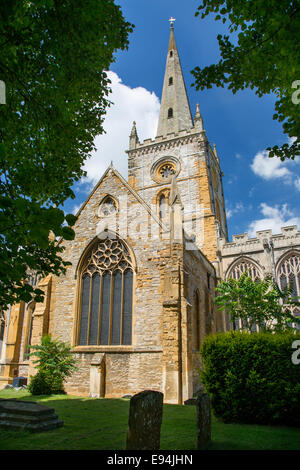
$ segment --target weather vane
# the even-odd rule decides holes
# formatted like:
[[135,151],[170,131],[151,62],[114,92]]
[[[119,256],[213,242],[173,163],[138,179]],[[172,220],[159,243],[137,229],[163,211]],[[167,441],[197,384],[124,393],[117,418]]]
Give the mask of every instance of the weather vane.
[[172,28],[175,20],[176,22],[176,19],[172,17],[169,19],[170,25]]

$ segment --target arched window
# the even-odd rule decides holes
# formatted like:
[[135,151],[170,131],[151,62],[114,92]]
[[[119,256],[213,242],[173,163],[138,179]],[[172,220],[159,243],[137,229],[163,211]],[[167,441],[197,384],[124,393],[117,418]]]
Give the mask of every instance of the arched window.
[[174,109],[170,108],[168,110],[168,118],[173,118],[173,110]]
[[193,335],[192,333],[193,341],[193,349],[198,351],[200,348],[200,300],[198,291],[196,290],[194,294],[193,303]]
[[130,345],[132,341],[132,310],[133,276],[132,260],[128,250],[123,242],[119,238],[102,240],[91,250],[84,263],[81,271],[80,294],[80,311],[78,345]]
[[160,219],[165,219],[168,213],[168,205],[166,196],[163,194],[162,194],[159,199],[159,215]]
[[256,266],[255,264],[248,260],[241,260],[235,264],[230,270],[228,276],[227,274],[227,279],[230,278],[234,278],[232,279],[238,280],[245,271],[246,271],[253,281],[257,281],[261,279],[261,274],[259,270]]
[[36,304],[34,303],[36,302],[31,302],[27,307],[27,312],[26,333],[24,349],[24,360],[28,360],[29,356],[30,349],[32,337],[33,322],[33,318]]
[[5,326],[5,314],[4,312],[0,310],[0,358],[1,360],[1,356],[3,347],[4,340]]
[[170,57],[173,57],[173,51],[171,49],[170,53]]
[[169,86],[172,85],[173,85],[173,77],[169,77]]
[[106,196],[102,201],[99,207],[98,211],[98,215],[104,217],[106,217],[117,212],[117,204],[115,200],[110,196]]
[[[280,262],[277,272],[278,284],[283,291],[287,286],[293,287],[292,297],[300,296],[300,254],[295,253],[287,256]],[[293,313],[296,317],[300,317],[300,311],[299,307],[294,306],[292,309]],[[300,325],[295,323],[296,328],[300,330]]]
[[[243,273],[247,271],[248,276],[254,281],[259,281],[262,277],[261,273],[258,267],[248,259],[242,259],[235,264],[230,270],[226,277],[227,279],[232,278],[236,280],[240,278]],[[237,318],[233,326],[233,329],[236,330],[242,329],[243,327],[241,320]],[[257,331],[258,327],[254,325],[251,331]]]

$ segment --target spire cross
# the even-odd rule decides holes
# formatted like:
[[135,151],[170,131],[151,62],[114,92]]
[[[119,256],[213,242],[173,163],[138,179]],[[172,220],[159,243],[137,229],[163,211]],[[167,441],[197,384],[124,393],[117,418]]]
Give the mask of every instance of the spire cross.
[[170,25],[172,28],[175,20],[176,22],[176,19],[172,17],[169,19]]

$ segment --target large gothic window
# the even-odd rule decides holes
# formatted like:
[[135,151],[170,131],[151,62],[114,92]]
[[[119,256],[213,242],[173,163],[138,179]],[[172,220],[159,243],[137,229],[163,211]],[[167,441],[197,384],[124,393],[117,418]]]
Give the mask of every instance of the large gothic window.
[[[300,296],[300,254],[290,254],[283,260],[281,262],[277,271],[278,275],[278,282],[281,289],[282,290],[289,286],[293,288],[292,297]],[[295,305],[292,309],[293,313],[296,317],[300,317],[300,308]],[[295,322],[295,326],[300,330],[300,325]]]
[[258,269],[255,265],[255,264],[250,261],[246,260],[241,260],[241,261],[233,266],[230,271],[227,277],[228,278],[232,278],[236,280],[238,280],[244,272],[248,271],[247,272],[249,276],[253,281],[257,281],[261,279],[261,275]]
[[[230,270],[227,276],[227,279],[232,278],[238,280],[245,271],[248,275],[254,281],[259,281],[261,278],[261,274],[259,270],[254,263],[247,259],[243,259],[236,263]],[[241,320],[237,318],[235,321],[234,328],[236,330],[243,328]],[[252,329],[253,332],[258,330],[258,326],[254,325]]]
[[106,238],[98,243],[88,255],[81,272],[80,324],[78,345],[130,345],[132,341],[132,308],[133,276],[132,261],[129,253],[124,243],[119,239]]

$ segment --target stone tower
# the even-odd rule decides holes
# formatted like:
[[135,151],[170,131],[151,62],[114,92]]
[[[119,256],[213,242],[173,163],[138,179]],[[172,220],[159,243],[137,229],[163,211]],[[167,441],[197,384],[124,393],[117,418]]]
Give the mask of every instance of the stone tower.
[[197,245],[212,263],[218,259],[216,254],[219,238],[227,238],[227,228],[224,199],[222,184],[222,174],[216,148],[209,143],[203,126],[203,122],[198,103],[193,120],[174,34],[174,28],[171,22],[171,28],[167,56],[157,133],[155,140],[147,139],[140,143],[135,122],[134,121],[130,137],[128,155],[128,182],[140,195],[168,225],[169,198],[173,176],[175,175],[182,206],[185,226],[189,235],[197,239]]

